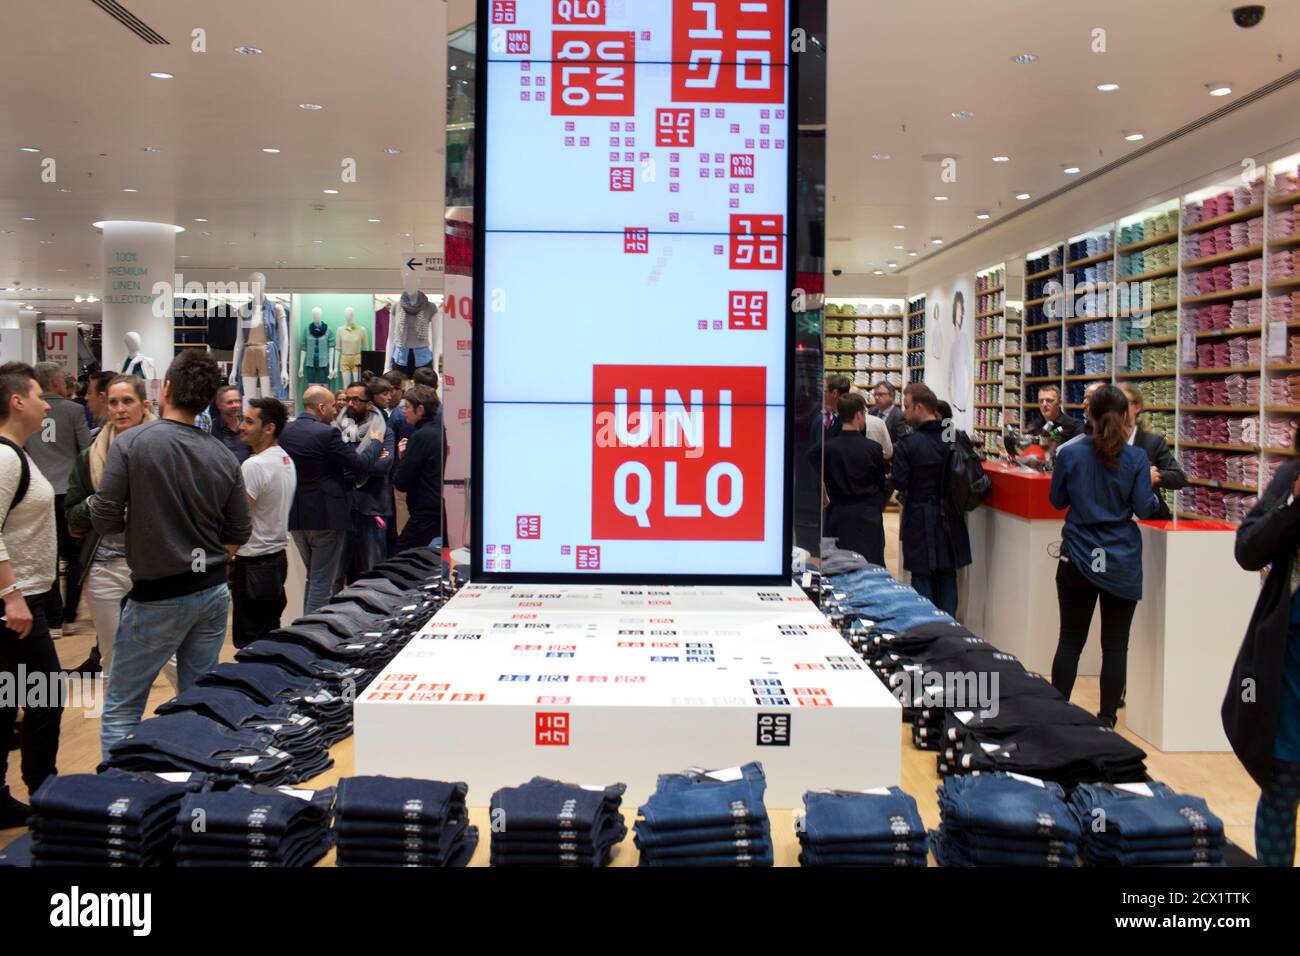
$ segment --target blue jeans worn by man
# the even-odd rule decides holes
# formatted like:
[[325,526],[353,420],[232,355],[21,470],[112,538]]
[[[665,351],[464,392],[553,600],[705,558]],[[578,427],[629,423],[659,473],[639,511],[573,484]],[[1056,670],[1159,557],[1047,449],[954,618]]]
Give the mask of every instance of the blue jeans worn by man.
[[306,582],[304,592],[304,615],[312,613],[327,603],[333,593],[341,562],[347,550],[348,531],[339,529],[322,530],[293,530],[290,534],[302,558],[306,573]]
[[172,655],[176,654],[180,694],[189,689],[199,677],[217,664],[225,636],[229,595],[227,586],[222,584],[191,594],[155,601],[142,602],[128,598],[125,604],[117,637],[102,720],[101,739],[104,760],[114,743],[131,732],[141,719],[155,678]]

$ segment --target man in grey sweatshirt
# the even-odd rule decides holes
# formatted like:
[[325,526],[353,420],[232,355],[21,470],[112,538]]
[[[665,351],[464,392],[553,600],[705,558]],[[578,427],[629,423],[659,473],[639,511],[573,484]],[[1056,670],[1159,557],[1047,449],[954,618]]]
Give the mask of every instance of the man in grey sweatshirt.
[[125,531],[127,559],[133,584],[124,606],[107,689],[101,728],[101,747],[106,760],[112,745],[130,733],[141,719],[153,681],[173,654],[177,657],[179,689],[182,693],[217,663],[225,636],[229,595],[226,580],[227,557],[248,540],[252,529],[248,503],[238,463],[220,441],[195,426],[195,416],[209,405],[222,381],[215,361],[207,354],[187,349],[171,363],[161,390],[161,420],[126,431],[112,444],[97,493],[88,500],[94,530],[102,534]]

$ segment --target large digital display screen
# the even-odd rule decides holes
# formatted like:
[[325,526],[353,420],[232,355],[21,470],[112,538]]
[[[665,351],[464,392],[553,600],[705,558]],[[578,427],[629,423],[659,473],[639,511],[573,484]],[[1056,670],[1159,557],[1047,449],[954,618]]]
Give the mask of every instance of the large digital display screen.
[[480,0],[476,228],[473,575],[511,580],[715,578],[754,581],[788,577],[790,532],[791,257],[793,130],[787,0]]

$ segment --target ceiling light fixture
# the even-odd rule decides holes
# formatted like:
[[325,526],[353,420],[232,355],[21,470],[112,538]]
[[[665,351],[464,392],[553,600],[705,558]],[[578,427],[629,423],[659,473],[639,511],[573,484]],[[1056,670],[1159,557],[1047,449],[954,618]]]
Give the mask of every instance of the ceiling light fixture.
[[81,303],[86,300],[79,294],[74,296],[74,303]]
[[264,51],[259,48],[251,46],[239,46],[234,48],[234,52],[241,55],[245,55],[249,56],[254,55],[261,55]]
[[22,146],[24,147],[19,147],[19,151],[30,153],[39,153],[40,149],[36,147],[26,146]]
[[956,119],[962,120],[974,118],[975,114],[971,111],[965,110],[951,112],[951,116]]
[[1062,168],[1062,169],[1065,174],[1069,175],[1073,175],[1077,174],[1081,171],[1080,167],[1074,166],[1066,166]]
[[936,195],[932,198],[938,202],[943,202],[948,201],[949,197]]
[[992,157],[992,161],[996,163],[1005,163],[1010,161],[1010,157],[1002,155]]
[[370,223],[379,223],[383,220],[376,218],[371,218],[367,220]]
[[893,227],[896,230],[904,230],[906,227],[902,224],[894,224]]
[[154,71],[149,73],[150,78],[170,80],[174,78],[174,74],[163,71]]
[[935,236],[930,239],[930,243],[933,245],[941,245],[944,240],[940,237]]
[[1126,141],[1133,142],[1141,141],[1145,138],[1145,134],[1139,130],[1127,130],[1123,132],[1123,136]]
[[72,189],[65,187],[59,187],[56,192],[63,193],[70,193]]
[[298,108],[309,111],[318,111],[324,108],[321,104],[311,103],[300,103]]
[[892,248],[896,251],[904,251],[905,247],[902,245],[896,245]]
[[272,147],[264,147],[261,152],[268,154],[278,154],[282,151],[278,148]]
[[22,221],[29,222],[33,222],[37,221],[35,217],[22,217]]
[[195,218],[193,221],[197,223],[206,223],[210,221],[206,218]]
[[324,194],[333,195],[339,195],[339,190],[331,188],[326,188],[322,190]]
[[873,153],[871,159],[881,161],[886,161],[892,159],[891,153]]
[[384,148],[384,152],[389,155],[398,155],[401,153],[401,149],[393,147]]
[[1119,90],[1119,84],[1111,82],[1099,84],[1096,87],[1099,92],[1111,92]]
[[138,189],[131,187],[124,187],[121,192],[128,193],[137,193]]
[[324,240],[318,239],[313,239],[312,242],[314,244],[323,244]]
[[1210,83],[1205,85],[1211,96],[1220,97],[1232,94],[1232,87],[1226,83]]
[[1024,201],[1030,199],[1032,195],[1023,192],[1016,195],[1015,197],[1017,200]]
[[898,262],[890,260],[885,263],[888,268],[897,268]]
[[873,270],[873,275],[879,276],[883,276],[884,274],[883,270],[882,270],[876,269],[878,270]]
[[1023,53],[1011,57],[1012,61],[1018,64],[1028,64],[1036,62],[1039,58],[1037,55],[1029,53]]
[[918,252],[914,251],[909,251],[908,254],[909,257],[914,257],[918,256]]
[[975,215],[977,219],[982,221],[990,219],[990,213],[986,211],[978,211]]

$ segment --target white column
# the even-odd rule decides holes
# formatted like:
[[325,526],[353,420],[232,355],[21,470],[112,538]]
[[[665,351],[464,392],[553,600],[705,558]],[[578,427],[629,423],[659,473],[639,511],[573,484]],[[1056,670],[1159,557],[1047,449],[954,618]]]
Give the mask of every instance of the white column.
[[35,330],[37,313],[28,309],[21,310],[15,302],[0,302],[0,362],[11,361],[23,361],[33,364],[36,354],[35,341]]
[[18,314],[19,308],[16,303],[8,302],[0,302],[0,329],[15,329],[19,328]]
[[37,325],[40,313],[29,308],[18,311],[18,326],[21,331],[22,355],[22,361],[33,364],[37,361]]
[[[154,360],[158,377],[167,369],[174,352],[172,305],[175,259],[175,237],[183,227],[162,223],[131,221],[106,221],[93,224],[103,232],[102,365],[105,370],[119,370],[127,355],[124,337],[127,332],[136,331],[142,339],[141,354]],[[166,290],[156,296],[155,285],[166,283]]]

